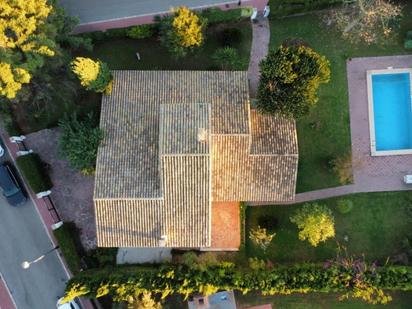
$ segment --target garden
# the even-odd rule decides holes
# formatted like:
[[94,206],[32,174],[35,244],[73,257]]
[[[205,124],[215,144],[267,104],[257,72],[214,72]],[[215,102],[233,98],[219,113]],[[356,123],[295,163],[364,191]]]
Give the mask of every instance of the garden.
[[302,192],[336,186],[347,183],[347,178],[340,180],[334,169],[333,161],[344,156],[348,156],[350,161],[350,145],[349,113],[346,71],[346,61],[353,57],[396,55],[407,54],[411,51],[404,48],[404,42],[407,32],[412,29],[412,3],[407,1],[396,1],[403,5],[403,16],[400,22],[399,36],[393,41],[385,44],[370,44],[360,43],[352,44],[342,38],[342,36],[327,19],[328,11],[324,11],[289,17],[270,19],[270,29],[271,33],[270,48],[278,48],[287,38],[301,38],[311,47],[329,60],[331,74],[329,83],[322,85],[319,89],[319,101],[308,115],[297,120],[297,124],[299,148],[299,164],[297,192]]

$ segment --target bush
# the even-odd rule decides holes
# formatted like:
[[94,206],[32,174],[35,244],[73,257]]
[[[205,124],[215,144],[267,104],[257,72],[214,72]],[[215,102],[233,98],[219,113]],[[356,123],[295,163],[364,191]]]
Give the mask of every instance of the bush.
[[218,33],[217,36],[219,44],[223,47],[232,47],[240,43],[242,39],[242,32],[237,28],[225,28]]
[[84,259],[85,262],[89,268],[98,268],[108,266],[115,266],[116,264],[116,260],[118,249],[119,248],[97,248],[86,252]]
[[353,202],[350,200],[346,199],[342,199],[337,202],[337,208],[341,214],[346,214],[350,212],[352,210],[353,206]]
[[296,224],[299,230],[299,239],[303,241],[303,240],[307,240],[312,246],[317,247],[318,244],[325,241],[329,238],[335,237],[334,218],[330,209],[325,206],[314,203],[312,204],[305,204],[299,209],[290,217],[290,221]]
[[255,229],[251,229],[249,233],[249,238],[258,246],[265,252],[268,246],[269,246],[273,239],[276,235],[276,233],[268,233],[268,231],[264,228],[263,228],[259,226]]
[[126,33],[127,37],[134,39],[142,39],[152,37],[154,34],[154,30],[152,25],[140,25],[129,28],[127,28]]
[[40,157],[36,154],[29,154],[27,155],[19,156],[16,160],[17,165],[23,176],[26,181],[32,190],[36,193],[46,191],[52,188],[52,183],[48,175],[47,170],[45,163],[41,161]]
[[79,120],[76,113],[74,113],[70,116],[66,116],[59,122],[59,126],[61,133],[59,140],[59,146],[62,154],[70,163],[74,168],[80,171],[84,174],[90,174],[90,171],[95,169],[98,147],[103,136],[103,133],[98,126],[93,114],[88,114],[85,119]]
[[[4,128],[10,136],[17,136],[21,134],[21,131],[13,115],[11,108],[7,107],[2,107],[4,108],[0,108],[0,123]],[[7,104],[4,102],[0,102],[0,106],[2,104]]]
[[193,51],[204,43],[204,33],[207,24],[206,20],[186,7],[179,7],[173,11],[173,15],[162,17],[159,22],[159,27],[161,43],[167,48],[170,53],[177,58],[186,56],[188,52],[192,52]]
[[212,56],[212,59],[217,66],[222,70],[239,70],[241,67],[241,62],[239,59],[239,57],[236,49],[230,47],[227,47],[223,48],[218,48]]
[[[237,290],[244,293],[251,292],[260,292],[265,295],[317,292],[332,292],[354,293],[358,292],[353,284],[361,274],[363,282],[367,282],[374,288],[380,289],[412,291],[412,268],[404,266],[373,267],[368,264],[354,272],[354,267],[346,267],[333,262],[323,265],[307,264],[269,268],[254,271],[247,267],[236,267],[232,265],[221,265],[210,267],[204,271],[189,268],[181,265],[175,266],[166,265],[159,267],[124,267],[87,270],[78,274],[67,283],[65,299],[68,300],[81,295],[94,299],[103,289],[117,301],[127,300],[128,296],[137,296],[145,291],[164,296],[179,294],[186,297],[195,294],[209,295],[219,290]],[[360,263],[354,263],[355,268]]]
[[81,269],[81,259],[76,245],[76,241],[74,239],[74,235],[78,234],[79,232],[74,223],[70,222],[62,224],[62,226],[52,232],[57,240],[58,244],[67,264],[68,267],[73,274],[78,273]]
[[347,184],[352,183],[353,178],[352,177],[352,158],[350,153],[347,154],[337,158],[332,161],[333,170],[339,178],[339,182],[343,185]]
[[228,10],[225,11],[218,8],[210,8],[206,9],[201,12],[201,16],[205,18],[210,25],[220,23],[235,22],[240,20],[243,18],[247,18],[251,16],[253,9],[251,8],[246,7],[244,8],[240,8],[236,9]]
[[406,40],[405,40],[404,44],[404,48],[407,49],[412,49],[412,39],[408,39]]
[[317,93],[320,84],[329,82],[330,73],[329,62],[325,57],[318,54],[310,48],[302,45],[298,46],[286,46],[282,45],[279,49],[270,51],[266,58],[261,61],[259,65],[261,74],[258,89],[257,100],[257,108],[265,113],[271,114],[275,114],[279,113],[287,117],[294,118],[298,118],[308,114],[311,108],[316,105],[318,100]]
[[99,60],[95,61],[89,58],[80,57],[76,57],[70,64],[72,71],[78,78],[82,86],[84,86],[86,90],[90,90],[95,92],[100,93],[110,94],[112,90],[112,81],[113,77],[111,72],[107,64]]

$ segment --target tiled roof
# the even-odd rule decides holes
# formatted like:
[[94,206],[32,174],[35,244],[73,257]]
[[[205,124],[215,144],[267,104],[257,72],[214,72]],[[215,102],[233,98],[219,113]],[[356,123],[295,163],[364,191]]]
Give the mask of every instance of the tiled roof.
[[112,95],[103,97],[100,127],[104,130],[104,138],[98,152],[94,200],[95,202],[98,246],[158,247],[162,236],[167,235],[166,247],[207,247],[211,245],[211,201],[261,200],[283,201],[294,199],[298,156],[295,125],[293,121],[259,114],[249,107],[247,72],[159,71],[114,71],[114,82]]

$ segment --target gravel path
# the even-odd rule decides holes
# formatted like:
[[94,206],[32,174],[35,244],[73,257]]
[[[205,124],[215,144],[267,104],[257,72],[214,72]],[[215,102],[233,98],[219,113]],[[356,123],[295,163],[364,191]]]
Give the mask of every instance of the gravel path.
[[50,175],[53,183],[52,194],[52,198],[60,215],[65,222],[73,221],[80,230],[80,235],[83,246],[87,249],[93,249],[96,245],[96,234],[93,203],[93,199],[94,177],[85,177],[70,167],[69,163],[60,156],[58,152],[58,138],[59,134],[58,129],[46,129],[28,135],[25,142],[28,148],[33,149],[34,152],[39,154],[42,160],[51,166]]
[[256,22],[252,22],[252,28],[253,36],[249,67],[248,70],[248,76],[250,84],[250,94],[251,98],[255,98],[256,96],[260,74],[259,69],[259,64],[262,59],[267,56],[269,46],[270,36],[270,31],[269,22],[267,18],[259,17]]

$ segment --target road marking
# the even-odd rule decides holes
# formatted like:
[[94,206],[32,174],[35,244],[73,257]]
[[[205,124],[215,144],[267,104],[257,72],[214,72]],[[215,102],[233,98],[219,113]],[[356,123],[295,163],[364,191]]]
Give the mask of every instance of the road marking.
[[17,309],[17,306],[7,285],[1,272],[0,275],[0,309]]

